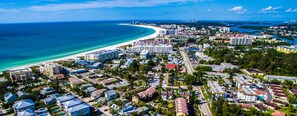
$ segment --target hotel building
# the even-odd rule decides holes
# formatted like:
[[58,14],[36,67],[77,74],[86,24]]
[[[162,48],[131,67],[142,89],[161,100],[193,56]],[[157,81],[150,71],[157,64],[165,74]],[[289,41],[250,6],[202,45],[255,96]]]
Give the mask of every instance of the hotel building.
[[105,62],[106,60],[110,60],[116,58],[120,57],[119,56],[120,51],[118,50],[102,50],[100,51],[99,51],[91,53],[86,54],[85,57],[86,60],[95,61]]
[[173,48],[172,45],[162,44],[158,45],[137,45],[133,47],[132,46],[132,51],[135,52],[142,52],[143,50],[147,50],[152,53],[167,53],[172,52]]

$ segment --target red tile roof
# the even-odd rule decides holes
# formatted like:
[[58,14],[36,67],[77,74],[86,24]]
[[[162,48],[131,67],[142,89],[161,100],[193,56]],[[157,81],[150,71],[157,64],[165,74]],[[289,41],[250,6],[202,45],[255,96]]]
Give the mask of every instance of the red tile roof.
[[178,69],[178,65],[174,64],[166,64],[166,68],[169,69],[173,69],[174,70]]

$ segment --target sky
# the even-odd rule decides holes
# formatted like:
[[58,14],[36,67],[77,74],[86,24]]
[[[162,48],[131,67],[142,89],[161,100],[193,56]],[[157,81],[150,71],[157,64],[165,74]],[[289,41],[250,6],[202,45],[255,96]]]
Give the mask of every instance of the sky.
[[252,21],[274,21],[297,20],[297,0],[0,0],[0,23],[38,22],[74,21],[106,20],[221,20]]

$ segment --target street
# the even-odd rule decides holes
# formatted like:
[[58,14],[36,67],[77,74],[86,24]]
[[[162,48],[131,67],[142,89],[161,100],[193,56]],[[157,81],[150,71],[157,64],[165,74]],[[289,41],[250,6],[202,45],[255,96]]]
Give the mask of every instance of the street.
[[[189,74],[193,74],[194,70],[193,66],[192,66],[191,62],[187,56],[187,55],[183,50],[179,50],[182,57],[183,57],[185,66],[186,66],[187,70],[187,71]],[[203,113],[204,116],[212,116],[211,112],[208,106],[208,102],[202,104],[200,104],[200,108],[202,113]],[[193,89],[199,92],[200,93],[202,94],[200,95],[199,95],[198,99],[201,100],[205,100],[204,96],[201,90],[200,86],[193,86]]]

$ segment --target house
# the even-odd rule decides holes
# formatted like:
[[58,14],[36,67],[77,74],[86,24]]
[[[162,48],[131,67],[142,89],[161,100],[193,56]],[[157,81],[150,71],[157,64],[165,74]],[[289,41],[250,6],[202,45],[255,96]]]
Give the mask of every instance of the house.
[[120,114],[128,114],[136,109],[132,106],[127,106],[123,108],[120,112]]
[[116,97],[116,92],[114,90],[110,90],[105,92],[105,97],[109,100],[115,99]]
[[62,107],[62,103],[75,99],[76,99],[76,97],[72,95],[63,95],[65,96],[57,97],[57,99],[56,97],[57,103],[60,107]]
[[72,116],[86,116],[90,115],[90,112],[91,106],[86,103],[83,103],[69,108],[67,109],[65,109],[65,110],[67,114],[67,115]]
[[26,95],[27,95],[27,93],[22,91],[17,91],[17,93],[16,93],[18,96],[19,97]]
[[4,102],[6,103],[14,101],[17,99],[17,96],[13,94],[10,92],[5,94],[4,95]]
[[177,98],[176,97],[175,102],[176,116],[187,116],[188,114],[188,109],[186,101],[184,98]]
[[96,91],[96,88],[94,87],[89,87],[85,89],[87,90],[83,91],[88,94],[92,93],[92,92]]
[[75,77],[70,77],[72,78],[68,78],[69,82],[70,82],[70,86],[73,87],[76,85],[83,83],[84,81]]
[[177,70],[178,69],[178,65],[176,64],[172,64],[168,63],[167,65],[166,63],[166,69],[173,70]]
[[88,87],[93,87],[93,85],[89,83],[85,83],[87,84],[83,84],[80,86],[80,90],[81,90]]
[[40,100],[46,105],[51,105],[56,103],[56,98],[60,96],[60,94],[56,93],[53,94],[49,95],[48,94],[47,98]]
[[39,92],[43,95],[45,95],[55,92],[55,90],[49,87],[46,87],[44,88]]
[[72,107],[80,104],[83,103],[80,99],[73,99],[62,103],[63,110],[64,109],[66,110]]
[[26,110],[18,112],[17,111],[17,116],[35,116],[35,113],[30,109],[26,109]]
[[93,65],[89,66],[94,69],[97,69],[104,66],[103,65],[101,62],[96,62],[98,63],[94,63]]
[[39,108],[39,109],[35,111],[36,116],[51,116],[51,115],[48,110],[47,108]]
[[17,101],[14,103],[12,107],[13,107],[15,113],[21,112],[26,110],[30,110],[34,111],[35,109],[35,104],[32,100],[28,99],[22,99],[24,100]]
[[97,90],[91,93],[91,97],[94,99],[96,99],[102,96],[103,92],[107,90],[105,89],[99,89],[101,90]]

